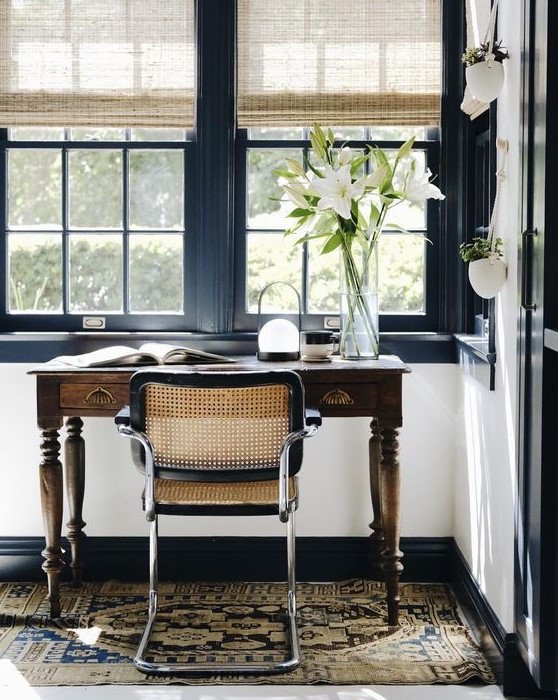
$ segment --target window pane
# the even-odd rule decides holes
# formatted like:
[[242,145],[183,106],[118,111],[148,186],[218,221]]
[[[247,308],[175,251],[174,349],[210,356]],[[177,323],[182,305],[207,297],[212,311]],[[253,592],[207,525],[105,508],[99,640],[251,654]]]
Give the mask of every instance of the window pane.
[[250,149],[248,153],[248,227],[252,229],[285,229],[288,222],[286,216],[293,209],[293,205],[287,202],[275,201],[274,197],[278,199],[284,196],[282,188],[278,184],[277,178],[272,171],[278,168],[285,168],[285,158],[292,158],[302,163],[301,151],[297,150],[276,149],[270,150]]
[[309,259],[308,268],[308,311],[312,313],[322,313],[339,314],[340,299],[339,294],[339,251],[332,251],[331,253],[321,254],[322,243],[311,241],[308,246]]
[[[283,281],[291,284],[300,291],[300,282],[302,278],[302,269],[300,249],[295,247],[280,234],[250,233],[247,237],[247,297],[246,304],[248,313],[257,313],[258,300],[260,292],[266,284],[276,281]],[[292,303],[291,299],[292,291],[289,296],[289,309]],[[277,285],[277,290],[282,289],[283,285]],[[284,293],[288,295],[288,288],[284,288]]]
[[184,156],[182,151],[168,151],[142,150],[130,153],[130,228],[155,229],[159,228],[181,230],[184,226]]
[[70,150],[69,155],[69,219],[71,228],[108,229],[117,229],[122,227],[122,152],[114,150]]
[[294,127],[267,127],[255,128],[256,127],[248,129],[249,139],[254,140],[263,139],[276,140],[294,139],[301,140],[303,137],[303,129]]
[[125,136],[125,129],[114,128],[90,127],[92,128],[72,128],[70,133],[72,141],[105,141],[124,140]]
[[78,312],[122,311],[122,237],[118,235],[90,235],[70,234],[69,259],[70,311]]
[[35,312],[39,313],[60,312],[62,305],[62,273],[61,234],[38,235],[10,234],[8,238],[8,251],[10,290],[9,295],[9,312]]
[[183,308],[183,237],[175,235],[139,235],[130,235],[130,310],[137,312],[181,312]]
[[9,139],[15,141],[55,141],[64,140],[64,128],[11,128],[9,131]]
[[405,141],[414,136],[418,140],[426,140],[426,131],[425,127],[421,126],[414,127],[410,126],[375,126],[370,128],[370,138],[374,140],[385,141],[389,140],[400,141]]
[[330,127],[334,134],[336,140],[363,140],[365,137],[365,129],[362,127],[346,127]]
[[387,313],[423,313],[425,306],[424,276],[425,268],[425,248],[428,244],[422,235],[404,234],[383,234],[380,240],[379,255],[379,298],[380,312]]
[[137,128],[131,130],[131,140],[140,142],[151,141],[174,141],[178,142],[186,140],[186,132],[181,129],[166,129],[154,128],[150,129],[146,128]]
[[10,229],[25,228],[61,228],[61,154],[59,150],[33,149],[10,149],[8,153],[8,224]]

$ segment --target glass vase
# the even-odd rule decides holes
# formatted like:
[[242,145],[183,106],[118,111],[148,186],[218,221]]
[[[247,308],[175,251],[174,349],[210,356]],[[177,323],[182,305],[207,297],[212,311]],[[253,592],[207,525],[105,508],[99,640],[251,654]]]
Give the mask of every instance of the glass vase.
[[379,319],[378,296],[378,266],[377,243],[369,249],[355,248],[344,248],[341,253],[340,286],[340,354],[345,360],[364,360],[377,359],[379,354]]

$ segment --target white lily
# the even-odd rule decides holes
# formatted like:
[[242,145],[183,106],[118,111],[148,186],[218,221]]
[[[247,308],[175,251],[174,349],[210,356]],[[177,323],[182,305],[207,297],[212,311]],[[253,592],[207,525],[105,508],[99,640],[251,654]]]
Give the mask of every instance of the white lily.
[[399,169],[394,178],[394,185],[404,191],[406,199],[412,203],[421,203],[430,198],[443,200],[445,197],[438,188],[429,181],[432,176],[431,170],[427,168],[426,171],[418,171],[416,166],[417,162],[412,158],[409,166],[403,168],[404,176]]
[[366,179],[366,175],[352,183],[350,171],[350,165],[345,165],[337,169],[329,167],[325,169],[323,178],[316,177],[312,181],[309,188],[309,192],[318,195],[320,199],[317,206],[319,212],[330,208],[346,220],[351,218],[351,204],[353,199],[359,199],[364,194]]

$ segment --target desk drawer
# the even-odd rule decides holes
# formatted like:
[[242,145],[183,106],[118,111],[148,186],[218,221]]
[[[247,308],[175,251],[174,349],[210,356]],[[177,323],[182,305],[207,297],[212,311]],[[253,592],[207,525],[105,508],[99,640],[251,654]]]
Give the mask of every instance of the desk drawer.
[[60,407],[64,409],[89,409],[97,411],[105,411],[114,413],[128,403],[129,393],[129,385],[126,383],[117,384],[89,383],[64,383],[60,385]]
[[316,407],[325,415],[335,416],[352,415],[373,415],[378,406],[378,386],[375,384],[343,383],[338,384],[331,383],[307,384],[305,388],[306,401],[307,405]]

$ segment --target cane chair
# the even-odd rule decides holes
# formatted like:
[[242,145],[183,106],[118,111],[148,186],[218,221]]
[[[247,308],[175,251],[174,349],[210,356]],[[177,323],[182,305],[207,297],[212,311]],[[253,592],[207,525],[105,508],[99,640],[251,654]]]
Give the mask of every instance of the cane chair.
[[[139,370],[130,380],[130,405],[118,414],[116,422],[119,433],[130,438],[135,463],[144,474],[145,484],[143,501],[146,518],[150,523],[150,560],[148,618],[134,661],[135,667],[147,674],[277,673],[294,669],[300,660],[296,614],[295,540],[294,514],[298,504],[297,474],[302,464],[302,440],[315,434],[321,422],[319,412],[305,408],[303,385],[297,373],[285,370],[257,371],[221,371],[209,368],[202,372],[183,370]],[[157,519],[160,514],[191,515],[275,515],[287,526],[287,634],[289,645],[289,657],[278,661],[250,662],[157,663],[146,658],[149,639],[157,613],[158,583],[157,547]]]

